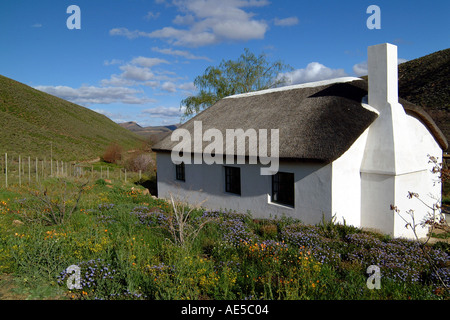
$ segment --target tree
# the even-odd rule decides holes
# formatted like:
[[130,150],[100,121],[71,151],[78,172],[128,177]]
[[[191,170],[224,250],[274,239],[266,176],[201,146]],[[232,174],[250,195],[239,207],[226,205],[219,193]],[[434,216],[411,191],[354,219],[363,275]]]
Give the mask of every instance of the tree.
[[280,61],[269,62],[264,53],[257,56],[251,52],[246,48],[244,53],[235,61],[231,60],[227,61],[223,60],[218,67],[211,66],[206,69],[203,75],[197,76],[194,81],[195,86],[199,89],[198,94],[187,98],[181,101],[181,106],[185,106],[184,116],[189,117],[209,107],[219,100],[227,96],[237,94],[272,88],[280,86],[286,82],[286,78],[282,76],[281,72],[285,70],[291,70],[292,68]]

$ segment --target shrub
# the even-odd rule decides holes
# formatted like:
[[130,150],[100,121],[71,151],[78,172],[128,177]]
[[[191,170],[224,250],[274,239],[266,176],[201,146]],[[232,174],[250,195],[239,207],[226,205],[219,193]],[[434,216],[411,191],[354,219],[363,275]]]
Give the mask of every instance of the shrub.
[[152,155],[150,154],[142,153],[138,153],[130,156],[130,158],[126,161],[125,165],[127,170],[135,172],[141,171],[144,172],[150,172],[155,166],[155,162]]
[[278,233],[278,229],[276,225],[274,224],[264,224],[259,227],[258,232],[262,237],[267,238],[275,239]]
[[122,159],[122,151],[123,153],[122,147],[116,142],[112,142],[107,148],[104,153],[102,158],[105,162],[118,164],[117,163]]

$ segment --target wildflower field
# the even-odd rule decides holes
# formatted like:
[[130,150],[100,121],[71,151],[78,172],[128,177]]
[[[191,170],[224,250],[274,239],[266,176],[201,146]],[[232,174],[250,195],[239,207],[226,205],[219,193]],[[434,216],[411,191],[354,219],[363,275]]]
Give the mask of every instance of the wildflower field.
[[[449,245],[441,241],[425,247],[426,254],[417,242],[395,239],[380,234],[364,232],[357,228],[325,222],[311,227],[289,218],[256,219],[249,214],[188,208],[182,204],[155,198],[143,192],[142,187],[128,183],[107,184],[103,179],[88,183],[74,180],[47,179],[39,188],[15,187],[0,190],[0,274],[12,275],[15,280],[15,289],[34,299],[177,299],[241,300],[266,299],[419,299],[423,300],[448,299],[448,291],[444,288],[450,284]],[[379,266],[381,274],[381,289],[368,289],[366,269],[371,265]],[[76,265],[80,271],[80,288],[69,289],[68,282],[72,274],[66,268]]]

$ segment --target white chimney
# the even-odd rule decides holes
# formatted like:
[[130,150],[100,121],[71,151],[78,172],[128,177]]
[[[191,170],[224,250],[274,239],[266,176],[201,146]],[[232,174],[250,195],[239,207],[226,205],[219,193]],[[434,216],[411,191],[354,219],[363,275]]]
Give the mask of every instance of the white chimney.
[[[392,235],[413,238],[414,233],[406,228],[404,218],[411,222],[410,218],[403,213],[409,210],[414,210],[415,222],[418,223],[426,217],[427,207],[435,203],[434,199],[427,198],[430,190],[438,190],[432,186],[434,177],[430,173],[427,154],[439,154],[438,147],[432,140],[431,134],[426,132],[425,126],[420,124],[420,120],[411,115],[407,115],[398,98],[398,78],[397,47],[391,44],[380,44],[368,48],[368,104],[378,112],[378,116],[367,130],[367,137],[361,167],[361,226],[378,230]],[[412,200],[407,197],[409,191],[420,193],[420,200]],[[421,237],[426,235],[427,229],[420,227],[414,230]],[[393,205],[398,207],[404,216],[397,215],[389,208]]]
[[392,174],[396,175],[414,171],[420,169],[414,158],[414,153],[411,149],[408,136],[410,131],[408,127],[405,110],[398,100],[398,73],[397,50],[397,46],[387,43],[368,47],[368,104],[379,112],[378,118],[372,124],[369,129],[365,153],[362,164],[361,171],[366,172],[384,174]]
[[394,104],[398,103],[398,73],[397,50],[397,46],[388,43],[368,47],[368,74],[369,92],[368,101],[369,105],[375,108],[381,112],[383,110],[387,103]]

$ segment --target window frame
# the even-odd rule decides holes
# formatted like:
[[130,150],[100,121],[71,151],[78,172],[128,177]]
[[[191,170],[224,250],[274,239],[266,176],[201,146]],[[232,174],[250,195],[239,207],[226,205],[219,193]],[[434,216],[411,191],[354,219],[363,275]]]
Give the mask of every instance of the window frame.
[[185,174],[185,166],[184,162],[179,163],[181,164],[176,164],[175,167],[175,178],[177,181],[181,181],[185,182],[186,181]]
[[271,202],[277,204],[294,208],[295,206],[295,180],[294,173],[288,172],[278,172],[272,176]]
[[241,172],[240,167],[224,166],[225,186],[225,192],[232,194],[238,195],[240,196],[242,192],[241,185]]

